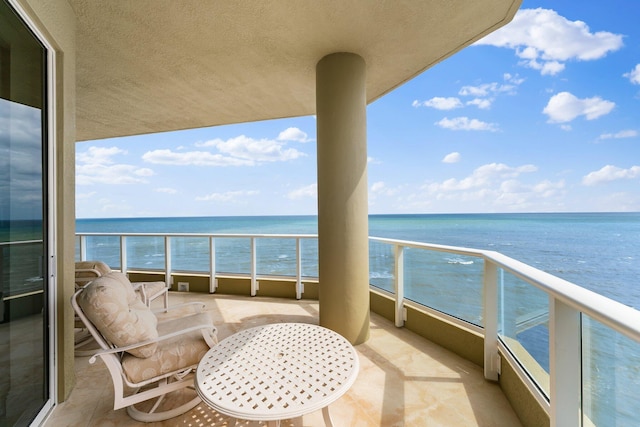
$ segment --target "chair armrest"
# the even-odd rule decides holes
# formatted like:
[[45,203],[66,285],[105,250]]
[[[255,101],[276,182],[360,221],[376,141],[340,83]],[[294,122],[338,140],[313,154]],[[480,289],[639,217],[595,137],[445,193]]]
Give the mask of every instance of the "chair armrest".
[[143,341],[126,346],[100,350],[90,357],[89,362],[91,364],[95,363],[97,357],[109,354],[124,352],[140,347],[151,344],[192,332],[196,331],[200,331],[204,329],[212,329],[217,332],[216,327],[209,324],[202,324],[196,325],[161,336],[156,338]]

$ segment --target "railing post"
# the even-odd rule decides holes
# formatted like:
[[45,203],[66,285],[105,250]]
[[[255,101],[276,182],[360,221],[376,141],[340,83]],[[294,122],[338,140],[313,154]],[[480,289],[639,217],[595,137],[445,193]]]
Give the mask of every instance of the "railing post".
[[165,282],[168,286],[172,286],[171,268],[171,240],[170,236],[164,236],[165,254]]
[[550,427],[577,427],[581,425],[581,367],[582,363],[581,350],[581,331],[580,312],[549,295],[549,316],[550,408]]
[[121,272],[126,275],[127,273],[128,266],[127,265],[127,247],[126,240],[127,240],[126,236],[122,235],[120,237],[120,262]]
[[86,250],[87,252],[86,236],[81,234],[80,239],[80,261],[86,261],[87,259],[87,255]]
[[395,326],[400,327],[404,326],[405,319],[404,302],[404,246],[396,245],[395,248],[395,273],[394,275],[395,279],[394,283],[395,297]]
[[257,265],[256,244],[255,237],[251,237],[250,242],[251,242],[250,246],[251,254],[251,285],[250,296],[256,296],[257,292]]
[[487,380],[497,381],[499,379],[500,363],[498,351],[498,339],[497,292],[497,266],[485,258],[484,263],[484,277],[483,281],[484,299],[483,321],[484,333],[484,375]]
[[301,244],[301,240],[298,236],[296,239],[296,299],[301,300],[303,291],[302,278],[302,255]]
[[210,263],[210,276],[209,293],[215,293],[217,289],[217,280],[215,276],[216,274],[216,264],[215,241],[215,237],[210,237],[209,241]]

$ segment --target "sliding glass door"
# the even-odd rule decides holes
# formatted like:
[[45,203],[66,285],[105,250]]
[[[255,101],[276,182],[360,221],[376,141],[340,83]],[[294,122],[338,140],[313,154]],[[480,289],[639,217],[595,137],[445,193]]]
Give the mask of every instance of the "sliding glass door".
[[49,337],[48,280],[49,239],[47,199],[48,161],[46,78],[47,50],[6,0],[0,0],[0,425],[29,425],[50,401],[50,359],[52,355]]

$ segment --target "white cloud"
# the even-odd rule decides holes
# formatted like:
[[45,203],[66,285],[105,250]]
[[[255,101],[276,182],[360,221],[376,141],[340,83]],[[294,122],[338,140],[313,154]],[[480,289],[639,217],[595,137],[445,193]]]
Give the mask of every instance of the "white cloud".
[[499,163],[492,163],[480,166],[469,175],[461,179],[452,178],[437,182],[427,183],[420,188],[421,193],[410,194],[404,200],[408,206],[434,206],[436,203],[441,206],[455,206],[457,211],[468,211],[470,205],[474,211],[540,211],[547,210],[558,206],[566,197],[565,180],[554,182],[546,180],[530,182],[538,170],[536,166],[529,164],[514,167]]
[[386,196],[388,197],[396,195],[400,191],[400,187],[395,188],[391,188],[386,185],[383,181],[378,181],[371,185],[369,193],[370,195],[370,200],[378,199],[378,196]]
[[305,142],[309,142],[308,135],[297,127],[290,127],[280,133],[277,140],[282,141],[290,141]]
[[517,167],[511,167],[505,164],[499,163],[492,163],[481,166],[474,170],[471,175],[461,180],[453,178],[448,179],[440,183],[432,183],[427,185],[426,189],[430,192],[434,192],[445,191],[445,192],[467,190],[486,186],[497,180],[513,179],[524,173],[529,173],[537,171],[537,167],[533,165],[525,165]]
[[561,92],[552,96],[543,111],[549,118],[548,122],[553,123],[564,123],[569,122],[580,116],[584,116],[588,120],[592,120],[607,114],[611,112],[615,106],[615,103],[596,97],[580,99],[568,92]]
[[503,75],[503,79],[516,85],[519,85],[521,84],[526,80],[518,75],[519,74],[513,75],[509,73],[504,73]]
[[177,192],[177,190],[173,188],[163,187],[159,187],[161,188],[156,188],[154,191],[156,192],[170,194],[176,194]]
[[456,163],[460,161],[461,157],[461,156],[459,152],[453,152],[448,154],[442,159],[443,164],[444,163]]
[[433,108],[440,110],[450,110],[463,107],[463,105],[459,98],[453,97],[435,97],[428,100],[422,102],[415,100],[412,104],[412,106],[417,107],[423,106]]
[[564,181],[553,182],[545,180],[533,185],[522,183],[516,180],[503,181],[498,190],[493,193],[496,197],[495,204],[499,206],[514,207],[521,209],[538,205],[539,202],[562,196],[565,185]]
[[245,190],[241,191],[229,191],[222,193],[213,193],[203,196],[199,196],[194,199],[197,201],[202,201],[225,202],[239,202],[241,199],[253,196],[259,194],[259,191],[249,190]]
[[611,133],[601,134],[598,139],[602,140],[609,139],[613,139],[632,138],[637,136],[638,132],[635,130],[623,130],[616,133]]
[[112,157],[119,154],[126,155],[127,151],[114,146],[108,148],[102,147],[90,146],[87,151],[81,152],[76,152],[76,161],[81,163],[92,164],[101,164],[101,165],[114,163]]
[[141,157],[144,161],[155,164],[175,165],[184,166],[188,165],[201,166],[250,166],[255,164],[255,162],[247,159],[242,159],[203,151],[177,152],[167,149],[160,149],[147,152]]
[[380,182],[382,181],[374,183],[371,187],[371,191],[374,192],[378,192],[382,190],[385,186],[384,182]]
[[315,183],[307,186],[302,187],[292,191],[287,194],[287,198],[294,200],[304,198],[317,198],[317,184]]
[[476,98],[472,100],[467,102],[466,101],[466,105],[474,105],[481,109],[488,109],[492,106],[493,99],[486,99]]
[[148,168],[141,168],[137,166],[126,164],[115,164],[113,157],[117,155],[126,155],[127,151],[114,147],[105,148],[92,146],[85,151],[76,153],[76,185],[87,185],[99,183],[104,184],[126,184],[147,183],[146,177],[154,176],[153,170]]
[[295,149],[285,147],[286,143],[282,141],[268,139],[264,138],[259,140],[241,135],[240,136],[224,140],[218,138],[198,144],[199,147],[211,147],[215,148],[222,153],[237,159],[243,159],[254,163],[284,161],[292,160],[307,155]]
[[633,70],[628,73],[623,74],[623,76],[627,78],[634,84],[640,84],[640,64],[637,64]]
[[624,169],[611,165],[607,165],[597,171],[591,172],[582,178],[582,182],[584,185],[591,186],[606,182],[623,179],[631,179],[640,177],[640,166],[633,166],[628,169]]
[[96,165],[87,164],[85,165],[76,165],[76,185],[87,185],[99,183],[104,184],[128,184],[147,183],[148,181],[142,177],[152,176],[154,174],[152,170],[147,168],[138,168],[137,166],[121,164],[107,166],[103,165]]
[[380,164],[383,162],[373,157],[369,156],[367,158],[367,163],[370,164]]
[[472,86],[468,85],[464,86],[459,90],[458,94],[462,96],[470,96],[481,97],[495,94],[504,93],[514,93],[515,86],[511,84],[500,84],[496,82],[487,83],[476,86]]
[[538,8],[536,9],[522,9],[517,12],[512,22],[478,41],[475,45],[489,45],[508,48],[515,50],[517,56],[522,59],[521,64],[540,71],[543,74],[555,75],[564,69],[564,62],[571,60],[579,60],[583,61],[600,59],[609,53],[620,49],[623,44],[622,35],[604,31],[591,32],[587,24],[581,21],[570,21],[553,10]]
[[497,124],[484,122],[476,119],[470,119],[467,117],[458,117],[450,119],[446,117],[434,124],[446,129],[457,130],[489,131],[494,132],[498,130]]
[[504,94],[511,95],[515,95],[517,87],[525,81],[517,75],[516,76],[506,73],[502,76],[506,83],[501,84],[496,82],[482,84],[474,86],[472,85],[465,85],[459,90],[458,94],[462,96],[472,96],[475,98],[466,102],[466,105],[473,105],[481,109],[489,109],[495,100],[496,96]]
[[474,99],[464,102],[459,97],[434,97],[425,101],[413,100],[412,107],[428,107],[440,110],[451,110],[464,107],[465,105],[470,106],[475,106],[481,109],[489,109],[497,96],[502,94],[515,95],[517,87],[525,81],[517,75],[506,73],[502,76],[506,83],[491,82],[477,85],[466,85],[460,88],[457,95],[474,97]]

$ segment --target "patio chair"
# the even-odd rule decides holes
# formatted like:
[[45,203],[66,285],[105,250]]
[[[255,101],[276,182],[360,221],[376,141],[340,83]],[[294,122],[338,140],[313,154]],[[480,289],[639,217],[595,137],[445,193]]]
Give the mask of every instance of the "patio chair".
[[[96,260],[90,260],[88,261],[79,261],[75,263],[75,286],[76,290],[85,286],[92,281],[112,271],[110,267],[104,262]],[[146,305],[150,306],[152,301],[161,296],[164,296],[164,311],[168,311],[168,293],[169,287],[163,282],[160,281],[156,282],[137,282],[132,284],[135,291]],[[90,356],[95,352],[96,346],[91,335],[76,315],[75,323],[74,346],[74,354],[79,357]]]
[[[108,273],[112,271],[110,267],[105,263],[101,261],[80,261],[75,263],[75,277],[76,289],[85,285],[96,278]],[[152,301],[159,297],[164,296],[163,302],[165,311],[168,309],[168,291],[170,288],[164,281],[156,281],[152,282],[133,282],[134,289],[140,296],[143,302],[149,307]]]
[[158,408],[166,394],[187,387],[193,387],[193,372],[202,357],[217,341],[217,332],[208,313],[203,312],[204,303],[179,304],[169,308],[184,310],[185,306],[198,307],[199,312],[159,322],[153,311],[137,297],[130,282],[125,275],[119,272],[111,272],[92,281],[73,295],[71,302],[75,311],[100,347],[88,361],[93,364],[99,356],[108,368],[114,385],[114,410],[125,408],[131,418],[143,422],[157,422],[178,416],[190,410],[202,401],[197,395],[191,400],[173,409],[157,412]]

